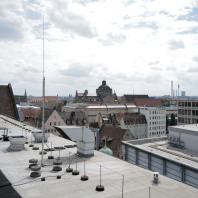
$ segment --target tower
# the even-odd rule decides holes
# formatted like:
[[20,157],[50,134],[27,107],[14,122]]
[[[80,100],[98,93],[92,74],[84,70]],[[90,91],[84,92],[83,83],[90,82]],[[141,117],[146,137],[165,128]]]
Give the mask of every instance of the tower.
[[171,81],[171,98],[175,97],[174,96],[173,83],[173,81]]

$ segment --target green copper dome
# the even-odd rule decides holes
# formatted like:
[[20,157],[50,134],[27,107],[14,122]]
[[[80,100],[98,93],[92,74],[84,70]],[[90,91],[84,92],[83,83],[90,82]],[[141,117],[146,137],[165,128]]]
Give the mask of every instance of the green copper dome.
[[105,140],[105,146],[99,150],[100,152],[113,156],[113,151],[106,146],[106,138]]

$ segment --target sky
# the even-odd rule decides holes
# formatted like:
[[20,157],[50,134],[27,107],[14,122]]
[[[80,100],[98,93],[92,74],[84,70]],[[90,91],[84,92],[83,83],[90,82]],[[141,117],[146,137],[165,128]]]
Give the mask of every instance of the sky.
[[83,93],[86,88],[89,93],[95,93],[97,88],[102,84],[102,80],[106,80],[107,84],[119,95],[128,94],[147,94],[151,96],[171,95],[171,81],[173,81],[175,90],[180,84],[180,91],[185,91],[188,96],[198,95],[198,0],[76,0],[12,0],[6,1],[0,0],[0,85],[11,83],[14,94],[24,94],[25,88],[28,95],[42,96],[43,64],[43,15],[44,17],[44,58],[46,95],[59,96],[75,95],[76,90]]

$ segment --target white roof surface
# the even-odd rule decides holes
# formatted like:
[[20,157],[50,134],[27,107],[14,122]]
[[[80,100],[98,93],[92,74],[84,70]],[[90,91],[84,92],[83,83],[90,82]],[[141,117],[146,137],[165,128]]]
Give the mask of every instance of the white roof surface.
[[173,128],[184,130],[188,130],[196,132],[198,132],[198,124],[189,124],[187,125],[183,125],[171,126],[170,128],[174,129]]
[[[42,181],[38,178],[34,179],[30,177],[31,170],[28,168],[29,164],[29,159],[34,158],[38,159],[40,163],[41,156],[38,151],[34,150],[27,144],[25,146],[25,150],[16,152],[8,152],[7,149],[10,143],[2,141],[0,143],[0,157],[1,161],[0,166],[1,170],[13,185],[17,192],[24,198],[71,198],[99,198],[103,197],[110,198],[118,198],[122,197],[122,188],[123,174],[124,176],[124,186],[123,190],[124,194],[123,198],[144,198],[149,197],[149,187],[150,189],[150,194],[152,198],[167,198],[171,197],[186,198],[186,197],[193,198],[197,198],[198,193],[198,189],[194,188],[190,186],[161,175],[159,175],[160,184],[153,184],[153,173],[149,171],[123,161],[114,157],[95,151],[94,157],[88,158],[84,158],[78,157],[78,163],[77,168],[80,172],[80,175],[74,176],[70,173],[65,173],[65,171],[68,166],[68,157],[70,151],[72,160],[71,168],[76,169],[75,158],[76,148],[67,148],[61,151],[60,154],[63,165],[62,166],[63,170],[59,172],[53,172],[52,169],[53,160],[47,159],[47,155],[51,154],[44,155],[44,166],[41,170],[41,177],[46,177],[46,181]],[[51,146],[50,142],[53,142],[53,146],[62,146],[75,143],[57,136],[51,135],[47,144]],[[12,131],[10,135],[21,135],[22,129],[5,121],[0,118],[0,127],[5,127]],[[105,188],[105,191],[101,192],[97,192],[95,189],[100,182],[99,176],[100,164],[102,167],[102,184]],[[90,179],[87,181],[81,181],[80,178],[84,173],[84,159],[86,162],[86,174]],[[57,158],[59,154],[57,150],[51,153]],[[29,143],[31,140],[31,132],[27,132]],[[56,179],[56,175],[62,175],[61,179]],[[36,145],[41,149],[41,145],[40,143]]]

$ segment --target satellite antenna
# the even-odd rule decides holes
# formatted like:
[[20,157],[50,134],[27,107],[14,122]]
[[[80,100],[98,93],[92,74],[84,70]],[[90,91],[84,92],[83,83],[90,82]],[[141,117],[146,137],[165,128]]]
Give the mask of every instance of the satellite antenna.
[[43,15],[43,87],[41,88],[43,88],[42,92],[43,90],[42,103],[43,103],[42,106],[43,111],[42,112],[42,147],[41,160],[41,164],[42,168],[44,166],[43,161],[44,144],[44,142],[45,128],[44,121],[45,116],[44,118],[45,103],[45,83],[44,68],[44,12]]

